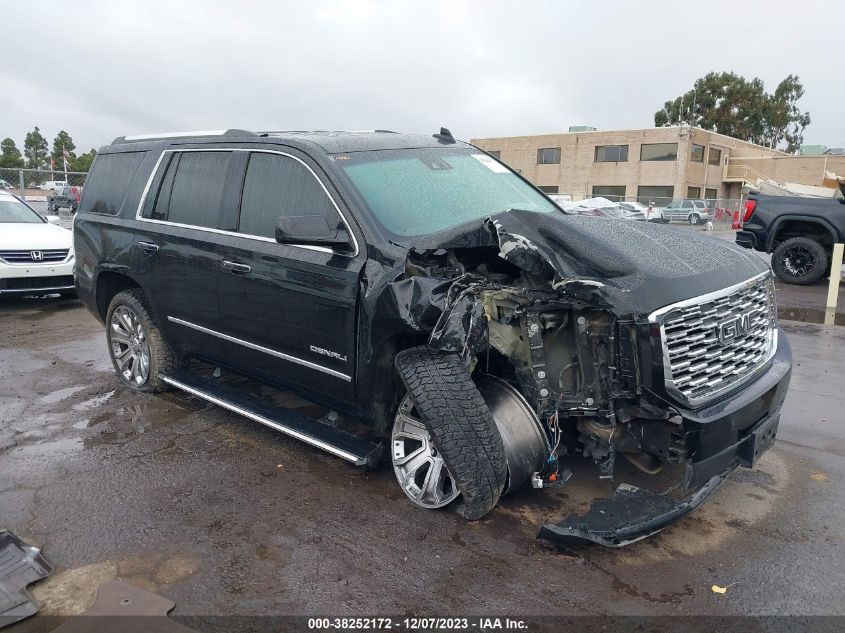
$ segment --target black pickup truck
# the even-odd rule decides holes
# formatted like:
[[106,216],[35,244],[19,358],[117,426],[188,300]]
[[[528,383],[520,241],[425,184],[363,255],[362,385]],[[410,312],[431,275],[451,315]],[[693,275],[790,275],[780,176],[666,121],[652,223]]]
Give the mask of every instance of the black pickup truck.
[[[777,327],[771,271],[758,257],[726,242],[658,225],[566,214],[528,181],[482,150],[455,140],[447,129],[428,136],[378,132],[251,132],[233,130],[216,135],[119,138],[97,154],[75,221],[76,281],[81,299],[105,325],[108,350],[123,388],[142,393],[177,387],[357,465],[376,465],[383,446],[403,493],[420,508],[452,507],[473,520],[494,508],[500,495],[523,486],[557,487],[569,478],[569,466],[615,488],[586,514],[543,526],[543,536],[619,545],[651,534],[707,498],[736,466],[752,467],[774,440],[791,370],[789,346]],[[340,414],[330,425],[275,405],[248,387],[255,381],[294,390]],[[581,472],[567,486],[588,482]]]
[[[778,278],[787,283],[801,285],[811,284],[830,274],[830,264],[833,244],[845,241],[845,201],[830,199],[763,195],[753,190],[746,200],[742,221],[742,229],[736,233],[736,243],[741,246],[772,254],[772,268]],[[845,195],[845,183],[840,185]]]

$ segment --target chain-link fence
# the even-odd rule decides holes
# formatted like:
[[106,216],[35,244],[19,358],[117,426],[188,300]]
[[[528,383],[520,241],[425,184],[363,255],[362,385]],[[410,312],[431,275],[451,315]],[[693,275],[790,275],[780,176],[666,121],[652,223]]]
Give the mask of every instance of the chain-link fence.
[[[624,212],[642,213],[649,221],[696,226],[716,230],[731,230],[735,220],[740,216],[744,200],[740,198],[722,198],[706,199],[630,196],[609,196],[593,197],[582,194],[553,193],[549,195],[557,202],[566,206],[579,206],[578,212],[586,207],[594,207],[601,215],[601,203],[596,200],[602,198],[620,206]],[[587,201],[586,205],[578,204]]]
[[87,172],[76,172],[60,170],[0,168],[0,188],[11,192],[25,199],[45,199],[54,195],[66,185],[77,189],[76,194],[80,193],[87,176]]

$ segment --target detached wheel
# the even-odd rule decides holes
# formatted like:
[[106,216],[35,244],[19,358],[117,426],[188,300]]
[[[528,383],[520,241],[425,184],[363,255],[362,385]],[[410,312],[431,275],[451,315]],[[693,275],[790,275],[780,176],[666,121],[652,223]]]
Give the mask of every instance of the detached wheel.
[[426,347],[419,347],[404,351],[397,355],[395,363],[408,394],[400,405],[395,417],[391,443],[394,471],[405,494],[417,505],[424,508],[439,508],[456,501],[456,510],[466,518],[472,520],[481,518],[496,505],[507,481],[508,469],[501,437],[487,405],[472,380],[462,360],[457,354],[440,352]]
[[152,313],[142,291],[139,288],[120,292],[112,299],[107,312],[107,339],[110,356],[116,372],[123,383],[133,389],[145,392],[156,392],[165,390],[170,387],[158,378],[159,372],[166,372],[176,368],[176,355],[161,334],[152,317]]
[[701,216],[696,213],[694,213],[689,216],[688,220],[690,225],[696,225],[700,224],[701,220]]
[[823,276],[829,265],[828,256],[824,247],[814,240],[804,237],[796,237],[782,242],[774,251],[772,257],[772,267],[777,277],[786,283],[797,285],[807,285],[815,283]]

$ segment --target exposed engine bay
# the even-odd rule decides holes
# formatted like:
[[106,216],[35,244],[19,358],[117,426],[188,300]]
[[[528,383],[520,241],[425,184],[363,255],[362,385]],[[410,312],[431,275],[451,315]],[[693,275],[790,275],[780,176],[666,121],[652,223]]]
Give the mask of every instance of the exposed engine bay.
[[[721,271],[713,254],[700,245],[715,273],[705,277],[682,260],[653,262],[650,270],[638,257],[625,258],[632,245],[615,258],[612,248],[602,248],[598,234],[564,244],[558,220],[521,222],[520,212],[512,211],[488,219],[471,230],[411,245],[402,271],[389,286],[403,321],[430,333],[427,343],[433,349],[460,354],[478,386],[503,437],[511,477],[508,492],[529,483],[536,488],[559,487],[573,475],[561,465],[583,457],[595,463],[600,479],[613,480],[621,462],[649,478],[671,469],[673,481],[669,489],[658,492],[619,482],[611,499],[597,499],[587,515],[544,527],[540,535],[558,539],[586,539],[615,547],[649,535],[706,499],[738,464],[750,466],[775,435],[778,411],[788,384],[789,359],[779,369],[778,384],[772,387],[764,409],[745,412],[741,421],[699,419],[654,386],[663,379],[662,332],[649,321],[649,314],[673,302],[732,286],[729,281],[762,275],[759,262],[739,258],[735,270]],[[769,419],[762,445],[752,436],[752,448],[742,448],[753,425]],[[544,436],[531,445],[509,446],[508,437],[528,437],[539,424]],[[650,226],[631,238],[651,247]],[[589,218],[575,218],[592,233],[603,226]],[[608,523],[608,507],[616,507],[615,520]],[[489,383],[500,380],[514,392]],[[578,252],[592,244],[597,253]],[[525,419],[516,431],[514,417]],[[695,252],[696,242],[688,242],[686,248]]]
[[667,461],[680,461],[687,457],[678,418],[673,421],[671,411],[640,404],[639,374],[636,350],[636,332],[631,321],[621,321],[608,311],[587,305],[584,301],[567,299],[538,276],[499,259],[491,258],[484,248],[465,253],[440,249],[431,252],[413,253],[408,257],[408,272],[414,275],[456,275],[447,295],[444,312],[431,335],[430,344],[435,348],[462,353],[471,370],[499,377],[516,387],[529,403],[548,434],[553,469],[556,456],[578,454],[595,460],[607,477],[612,476],[616,456],[623,456],[645,472],[657,473]]

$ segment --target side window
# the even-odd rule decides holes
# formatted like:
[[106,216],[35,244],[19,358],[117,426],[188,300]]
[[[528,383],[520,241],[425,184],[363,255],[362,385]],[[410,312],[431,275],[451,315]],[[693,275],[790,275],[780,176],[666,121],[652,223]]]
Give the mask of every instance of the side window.
[[327,218],[331,226],[337,225],[341,220],[334,206],[319,182],[309,169],[295,159],[277,154],[255,152],[250,155],[244,183],[238,232],[245,234],[274,239],[277,221],[280,216],[320,215]]
[[124,152],[126,153],[102,154],[97,157],[90,173],[87,178],[81,202],[79,212],[85,212],[112,214],[117,214],[120,210],[132,181],[136,175],[145,152]]
[[218,223],[230,152],[206,152],[179,152],[172,155],[161,183],[150,218],[199,227],[216,228]]

